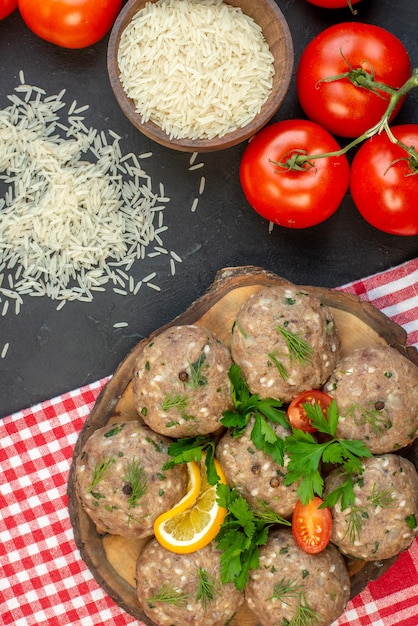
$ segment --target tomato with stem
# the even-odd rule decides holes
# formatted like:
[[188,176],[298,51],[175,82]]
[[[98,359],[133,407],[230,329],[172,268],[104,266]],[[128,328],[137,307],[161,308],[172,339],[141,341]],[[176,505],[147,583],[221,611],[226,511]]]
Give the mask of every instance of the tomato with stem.
[[342,8],[349,7],[353,14],[357,12],[352,10],[352,5],[356,4],[361,0],[307,0],[309,3],[319,7],[326,8],[332,8],[330,9],[338,8]]
[[[296,75],[296,82],[298,98],[307,117],[325,128],[332,134],[343,137],[357,137],[376,124],[385,112],[392,94],[407,81],[411,73],[411,65],[408,53],[402,42],[394,35],[381,27],[357,22],[347,22],[334,25],[319,33],[307,46],[301,56]],[[391,114],[392,120],[398,111],[402,101],[400,100]]]
[[389,133],[376,134],[361,145],[352,161],[350,186],[352,197],[357,208],[366,221],[379,230],[395,235],[411,236],[418,235],[418,210],[417,206],[418,190],[418,124],[405,124],[391,127]]
[[329,507],[322,507],[324,501],[318,496],[316,496],[304,506],[299,499],[294,510],[292,518],[292,532],[296,542],[301,549],[310,554],[317,554],[325,549],[329,543],[332,531],[332,516]]
[[59,46],[72,49],[84,48],[94,44],[104,37],[112,26],[122,6],[122,0],[18,0],[18,7],[24,21],[31,30],[41,38]]
[[332,215],[338,208],[348,188],[349,178],[349,165],[345,155],[306,160],[300,167],[296,162],[299,156],[317,153],[326,153],[338,150],[339,146],[334,138],[325,130],[318,125],[308,120],[297,119],[277,122],[266,126],[250,140],[243,154],[240,165],[240,181],[245,195],[250,205],[262,216],[273,223],[290,228],[304,228],[318,224]]
[[287,411],[288,419],[292,427],[307,432],[312,433],[316,431],[316,429],[311,423],[307,415],[304,405],[309,404],[313,405],[316,404],[320,406],[322,411],[325,416],[328,408],[333,398],[324,392],[315,389],[302,392],[295,397],[289,405]]

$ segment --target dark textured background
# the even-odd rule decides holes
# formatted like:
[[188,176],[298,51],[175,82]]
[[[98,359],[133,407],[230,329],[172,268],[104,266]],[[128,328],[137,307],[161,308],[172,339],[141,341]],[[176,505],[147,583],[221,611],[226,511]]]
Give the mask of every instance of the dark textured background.
[[[79,105],[87,104],[91,107],[85,114],[87,125],[102,130],[111,129],[121,135],[122,153],[152,151],[154,156],[143,164],[157,186],[162,181],[171,200],[165,213],[165,222],[170,228],[164,235],[164,245],[178,253],[183,260],[172,278],[167,257],[149,258],[137,264],[131,272],[139,279],[156,270],[161,293],[145,287],[135,296],[124,297],[114,293],[111,285],[91,303],[71,303],[56,312],[57,302],[44,298],[26,298],[18,317],[9,308],[8,314],[0,319],[0,350],[7,340],[11,343],[6,358],[0,360],[0,417],[111,374],[130,349],[142,338],[183,311],[208,288],[219,268],[240,265],[259,265],[297,283],[334,287],[388,268],[418,256],[418,239],[386,235],[369,226],[357,213],[349,194],[335,215],[326,222],[310,229],[294,231],[277,227],[269,235],[268,224],[249,207],[240,188],[237,169],[245,145],[198,157],[205,167],[194,172],[188,171],[190,155],[158,146],[137,132],[119,110],[109,84],[106,63],[107,37],[91,48],[77,51],[65,50],[43,41],[32,34],[16,13],[0,23],[0,108],[8,105],[7,97],[19,83],[19,71],[23,70],[28,83],[44,88],[48,94],[56,94],[65,87],[67,105],[76,99]],[[375,24],[388,29],[402,40],[409,52],[414,67],[418,66],[418,43],[416,33],[418,6],[416,0],[362,0],[357,6],[358,14],[354,19],[348,9],[328,10],[315,7],[302,0],[276,0],[288,20],[294,43],[296,68],[302,50],[317,33],[335,22],[357,20]],[[288,95],[273,121],[301,116],[293,80]],[[418,92],[409,96],[396,123],[418,122]],[[189,211],[203,174],[206,178],[206,187],[195,213]],[[127,321],[128,327],[114,330],[113,323]]]

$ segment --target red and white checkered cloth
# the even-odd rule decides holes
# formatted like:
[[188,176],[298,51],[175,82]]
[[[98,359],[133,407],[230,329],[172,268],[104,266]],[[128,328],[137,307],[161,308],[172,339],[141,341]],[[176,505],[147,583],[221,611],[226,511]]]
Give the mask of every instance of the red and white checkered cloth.
[[[142,624],[120,609],[97,583],[81,559],[75,544],[67,508],[66,487],[74,446],[81,428],[106,380],[105,379],[0,420],[0,625],[5,626],[121,626]],[[345,613],[333,626],[418,626],[418,539],[378,581],[373,582],[347,606]],[[393,269],[341,287],[343,291],[354,293],[371,302],[404,328],[408,334],[409,344],[418,347],[418,258]]]

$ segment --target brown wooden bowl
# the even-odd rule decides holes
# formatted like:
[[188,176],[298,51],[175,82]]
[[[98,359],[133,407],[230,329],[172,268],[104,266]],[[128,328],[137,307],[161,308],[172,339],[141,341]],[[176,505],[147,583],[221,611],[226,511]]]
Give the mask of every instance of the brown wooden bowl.
[[119,70],[117,58],[121,34],[130,22],[133,16],[146,5],[148,1],[154,2],[157,0],[129,0],[120,13],[111,31],[108,47],[107,60],[109,79],[115,96],[122,111],[132,124],[145,135],[160,144],[183,152],[208,152],[228,148],[242,142],[252,136],[266,124],[278,110],[288,90],[292,74],[294,58],[292,38],[286,21],[281,11],[274,0],[225,0],[228,4],[239,7],[250,17],[261,26],[266,40],[274,57],[275,73],[272,92],[259,113],[252,121],[242,128],[213,139],[171,139],[167,133],[159,126],[151,121],[142,123],[140,115],[136,112],[133,100],[128,97],[122,86],[119,76]]
[[[136,596],[135,583],[135,570],[136,560],[144,544],[144,540],[130,540],[101,532],[93,523],[82,507],[76,495],[75,484],[75,462],[86,441],[94,431],[112,421],[124,421],[139,418],[133,402],[131,379],[135,361],[145,345],[149,342],[150,337],[141,341],[127,356],[103,390],[85,423],[75,447],[68,485],[69,510],[77,547],[96,580],[120,607],[133,616],[150,626],[155,625],[142,611]],[[239,308],[251,294],[266,286],[282,284],[289,282],[275,274],[256,267],[225,268],[218,272],[213,283],[204,295],[192,304],[185,312],[151,335],[155,336],[165,328],[178,324],[198,324],[210,329],[229,346],[233,321]],[[332,310],[342,342],[342,354],[347,354],[358,347],[376,345],[390,345],[418,365],[418,353],[414,348],[407,346],[407,336],[403,328],[393,322],[377,309],[353,295],[324,288],[303,286],[302,289],[316,296]],[[358,560],[347,560],[351,583],[351,598],[361,592],[369,581],[377,579],[396,561],[397,557],[382,561],[366,562]],[[245,603],[231,622],[231,626],[255,626],[258,621]],[[418,439],[415,444],[400,452],[417,465]]]

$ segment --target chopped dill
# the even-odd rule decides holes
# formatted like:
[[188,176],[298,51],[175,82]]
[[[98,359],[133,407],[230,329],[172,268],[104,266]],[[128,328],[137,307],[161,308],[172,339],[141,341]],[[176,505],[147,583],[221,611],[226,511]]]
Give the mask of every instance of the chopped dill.
[[208,604],[212,601],[219,595],[221,583],[214,577],[205,569],[199,566],[198,571],[198,575],[199,579],[197,592],[196,595],[196,602],[200,601],[205,611]]
[[294,581],[291,580],[287,581],[283,578],[279,583],[274,586],[272,596],[266,599],[269,600],[275,598],[289,606],[295,603],[290,600],[296,600],[297,602],[296,608],[293,617],[285,622],[286,626],[305,626],[317,624],[319,616],[317,612],[310,608],[307,602],[303,588]]
[[290,331],[284,326],[275,325],[275,330],[282,336],[286,343],[288,350],[290,361],[296,360],[299,364],[304,365],[312,360],[313,351],[312,347],[301,337],[297,334]]
[[145,494],[147,487],[147,483],[146,474],[141,462],[134,457],[126,466],[125,470],[124,479],[131,488],[132,490],[128,499],[128,503],[130,507],[134,507],[143,496]]
[[154,595],[147,599],[148,606],[151,608],[154,608],[156,602],[160,602],[170,604],[178,607],[183,606],[187,603],[189,598],[189,594],[184,592],[180,589],[173,588],[175,586],[163,584],[160,588]]
[[99,482],[104,479],[105,475],[111,464],[115,462],[114,458],[110,457],[96,464],[93,469],[93,474],[91,482],[87,492],[94,496],[96,499],[102,497],[97,492],[93,491],[96,487]]
[[343,411],[343,415],[352,418],[357,426],[362,426],[366,423],[370,424],[370,425],[376,433],[380,433],[392,427],[392,423],[386,411],[380,408],[369,408],[359,404],[353,403]]
[[[190,379],[185,383],[191,386],[195,391],[198,387],[207,385],[208,381],[207,377],[203,375],[202,369],[204,364],[206,360],[206,356],[203,352],[194,363],[189,363],[190,371]],[[205,365],[208,367],[208,364]]]
[[174,395],[170,394],[165,397],[162,404],[162,408],[164,411],[168,411],[173,408],[177,408],[178,412],[180,413],[184,411],[188,404],[188,396],[184,394],[185,395],[178,394]]
[[376,490],[376,484],[374,483],[372,488],[372,492],[367,498],[368,503],[364,506],[358,506],[354,504],[351,506],[349,516],[346,534],[349,538],[351,543],[355,543],[360,537],[364,523],[369,519],[368,509],[376,507],[385,508],[394,508],[396,505],[396,501],[389,489]]

